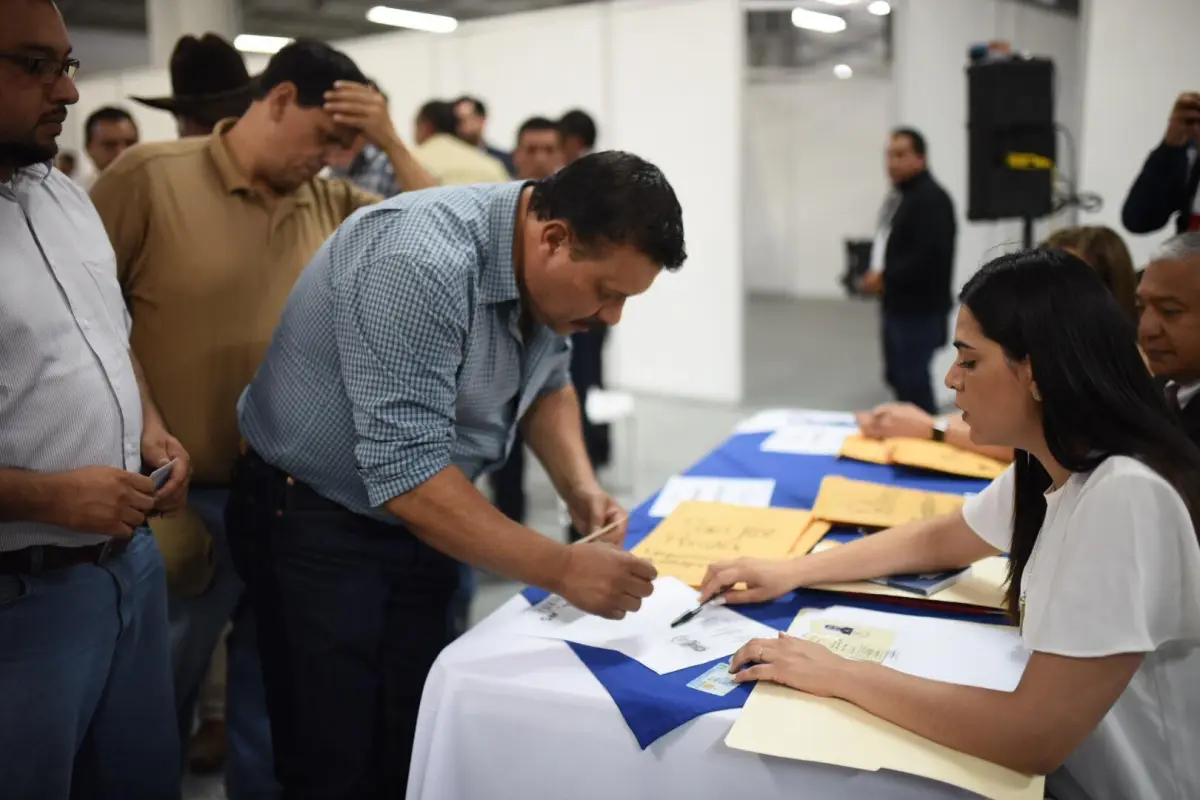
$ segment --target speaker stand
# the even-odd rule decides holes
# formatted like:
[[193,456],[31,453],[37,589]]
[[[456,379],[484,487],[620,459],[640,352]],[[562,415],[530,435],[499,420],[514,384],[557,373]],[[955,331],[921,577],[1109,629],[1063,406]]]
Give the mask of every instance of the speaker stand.
[[1034,245],[1034,219],[1030,217],[1023,217],[1023,247],[1027,250],[1032,249]]

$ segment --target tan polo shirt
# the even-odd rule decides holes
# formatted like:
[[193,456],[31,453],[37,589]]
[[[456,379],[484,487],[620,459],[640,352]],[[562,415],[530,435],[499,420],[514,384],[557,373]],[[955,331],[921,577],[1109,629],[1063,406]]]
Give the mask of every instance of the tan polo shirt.
[[117,273],[133,319],[132,346],[167,424],[192,457],[195,485],[226,485],[240,443],[235,404],[262,359],[294,283],[318,248],[353,211],[381,199],[342,180],[316,179],[268,207],[235,162],[222,137],[234,121],[221,122],[212,136],[143,144],[129,150],[99,177],[90,194],[116,250]]
[[499,160],[449,134],[436,134],[413,149],[414,156],[439,184],[444,186],[510,182],[512,178]]

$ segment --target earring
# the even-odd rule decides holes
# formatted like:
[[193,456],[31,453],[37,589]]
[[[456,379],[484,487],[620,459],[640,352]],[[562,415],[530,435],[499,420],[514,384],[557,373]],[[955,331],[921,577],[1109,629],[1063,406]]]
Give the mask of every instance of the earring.
[[1042,397],[1037,387],[1031,387],[1031,392],[1033,399],[1037,402],[1042,402]]

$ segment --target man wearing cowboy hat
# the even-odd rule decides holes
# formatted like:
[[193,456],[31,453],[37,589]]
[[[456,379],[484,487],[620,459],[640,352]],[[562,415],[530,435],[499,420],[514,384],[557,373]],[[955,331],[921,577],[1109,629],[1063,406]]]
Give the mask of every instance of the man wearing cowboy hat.
[[180,137],[207,136],[221,119],[240,117],[249,106],[252,98],[252,81],[240,53],[227,41],[214,33],[207,33],[199,38],[187,34],[178,41],[173,51],[169,66],[172,94],[165,97],[131,97],[135,101],[146,106],[170,112],[176,118]]
[[[316,177],[331,156],[361,135],[389,154],[401,184],[409,190],[434,184],[397,136],[383,101],[351,59],[321,42],[300,41],[283,48],[252,83],[239,119],[221,119],[210,136],[144,144],[130,150],[97,181],[91,196],[116,250],[118,275],[133,318],[132,345],[162,412],[196,451],[191,507],[214,539],[216,571],[204,592],[189,598],[179,591],[170,597],[181,733],[190,734],[192,704],[224,625],[233,616],[228,659],[226,712],[230,746],[226,776],[229,798],[271,796],[273,767],[253,622],[225,544],[223,512],[231,468],[238,451],[236,400],[256,369],[294,282],[315,251],[352,211],[381,199],[342,181]],[[234,81],[246,73],[228,58],[224,68],[197,63],[195,45],[181,45],[171,63],[175,93],[166,106],[186,125],[201,125],[212,119],[214,97],[236,114]],[[188,79],[224,72],[224,92]],[[210,37],[210,58],[219,51]]]

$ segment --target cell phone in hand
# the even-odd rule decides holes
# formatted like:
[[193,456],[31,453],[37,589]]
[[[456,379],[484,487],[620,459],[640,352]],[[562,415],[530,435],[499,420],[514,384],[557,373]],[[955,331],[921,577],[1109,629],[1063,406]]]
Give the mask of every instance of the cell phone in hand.
[[150,477],[155,491],[160,490],[170,479],[178,459],[172,459],[170,462],[156,469],[151,473]]

